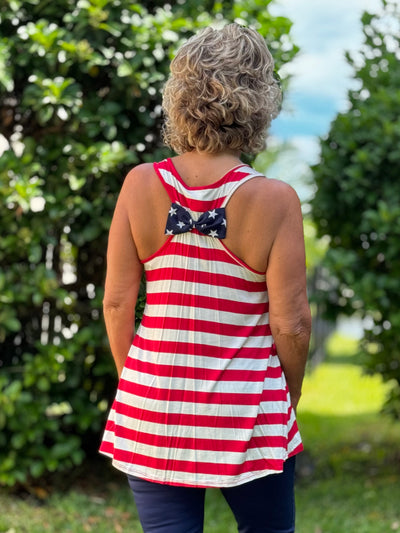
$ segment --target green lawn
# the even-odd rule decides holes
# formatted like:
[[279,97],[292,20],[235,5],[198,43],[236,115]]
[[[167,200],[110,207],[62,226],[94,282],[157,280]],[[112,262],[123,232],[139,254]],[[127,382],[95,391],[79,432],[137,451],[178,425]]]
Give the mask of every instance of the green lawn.
[[311,455],[311,473],[300,480],[297,486],[297,533],[382,533],[400,530],[400,423],[394,424],[392,420],[379,413],[389,386],[383,385],[380,376],[365,376],[358,365],[356,355],[357,343],[336,334],[328,344],[329,358],[306,378],[298,417],[306,450],[305,457]]
[[[297,486],[297,533],[388,533],[400,530],[400,425],[379,414],[386,388],[377,377],[364,376],[355,361],[356,344],[336,335],[328,345],[329,358],[306,377],[303,396],[299,409],[298,418],[306,450],[298,459],[299,475]],[[43,499],[31,496],[18,497],[5,492],[0,495],[0,533],[76,533],[93,532],[98,533],[141,532],[131,495],[124,478],[110,469],[107,461],[100,461],[91,475],[85,474],[68,483],[68,489],[52,488],[47,493],[40,489],[31,490]],[[236,528],[229,510],[217,490],[210,490],[207,496],[205,533],[234,533]]]

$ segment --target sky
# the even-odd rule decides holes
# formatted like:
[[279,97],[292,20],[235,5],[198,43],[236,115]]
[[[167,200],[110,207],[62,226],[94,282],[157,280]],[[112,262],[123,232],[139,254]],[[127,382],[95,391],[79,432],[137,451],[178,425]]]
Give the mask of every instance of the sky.
[[381,11],[381,0],[276,0],[270,7],[271,14],[287,16],[293,23],[291,34],[294,41],[300,48],[299,55],[283,70],[292,76],[288,91],[285,93],[283,109],[280,115],[273,123],[270,131],[271,139],[271,146],[287,142],[295,148],[282,155],[274,165],[268,169],[268,176],[285,180],[293,185],[302,199],[306,199],[312,193],[311,189],[303,186],[304,177],[309,171],[309,165],[318,162],[319,146],[318,138],[329,133],[330,124],[338,112],[346,111],[347,101],[347,92],[354,84],[351,67],[345,61],[345,51],[356,52],[361,48],[363,40],[361,17],[364,10],[375,13]]

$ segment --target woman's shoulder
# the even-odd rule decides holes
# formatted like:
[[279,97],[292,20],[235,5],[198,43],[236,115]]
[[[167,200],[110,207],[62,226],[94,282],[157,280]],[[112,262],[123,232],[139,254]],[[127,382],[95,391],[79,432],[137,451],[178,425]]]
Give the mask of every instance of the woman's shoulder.
[[130,170],[127,174],[125,178],[125,182],[129,185],[138,185],[142,181],[146,179],[151,179],[154,175],[156,178],[156,173],[154,167],[154,163],[142,163],[137,165]]
[[289,209],[296,205],[300,205],[299,198],[294,188],[284,181],[277,179],[262,176],[260,177],[256,177],[248,181],[242,189],[245,196],[247,196],[253,205],[259,205],[263,210],[267,204],[270,210],[277,210],[282,213],[287,209]]
[[130,193],[134,190],[141,193],[152,188],[152,186],[159,181],[154,167],[153,163],[143,163],[134,167],[129,171],[125,177],[122,188],[121,193]]
[[250,185],[252,182],[256,188],[258,188],[261,193],[268,194],[275,194],[288,195],[297,194],[292,186],[283,180],[274,178],[270,178],[263,174],[258,177],[249,181]]
[[120,199],[126,207],[131,216],[133,212],[145,214],[147,210],[154,212],[159,207],[165,210],[165,204],[170,203],[168,196],[154,168],[153,163],[143,163],[132,168],[126,175],[120,194]]
[[155,171],[152,163],[142,163],[132,168],[126,175],[121,188],[119,196],[119,201],[126,205],[129,211],[136,208],[141,204],[145,205],[152,200],[150,199],[158,194],[159,194],[161,184]]

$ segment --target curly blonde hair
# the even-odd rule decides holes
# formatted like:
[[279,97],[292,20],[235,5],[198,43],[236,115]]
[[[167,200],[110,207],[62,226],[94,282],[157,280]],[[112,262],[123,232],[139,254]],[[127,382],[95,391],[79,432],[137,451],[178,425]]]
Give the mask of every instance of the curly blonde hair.
[[253,30],[234,23],[217,30],[210,27],[201,31],[181,46],[171,64],[171,74],[165,86],[163,96],[163,108],[165,116],[163,135],[165,143],[178,153],[197,151],[213,153],[229,150],[247,153],[257,153],[264,149],[267,130],[271,122],[279,113],[281,104],[281,92],[279,84],[274,77],[274,62],[262,36]]

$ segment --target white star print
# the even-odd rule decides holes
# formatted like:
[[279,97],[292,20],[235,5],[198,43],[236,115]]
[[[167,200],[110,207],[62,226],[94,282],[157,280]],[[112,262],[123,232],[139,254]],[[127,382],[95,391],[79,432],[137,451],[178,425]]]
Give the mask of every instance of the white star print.
[[226,226],[226,219],[223,219],[222,223],[220,223],[224,226]]
[[181,221],[179,221],[177,225],[178,227],[182,229],[185,225],[185,223]]
[[165,234],[168,235],[173,235],[173,231],[171,230],[166,230]]
[[217,214],[215,210],[215,209],[211,211],[209,211],[209,218],[213,218],[213,220],[216,216],[217,218]]
[[175,215],[177,211],[177,209],[172,207],[172,205],[169,211],[169,215]]
[[215,230],[211,230],[209,234],[210,237],[218,237],[218,232]]

